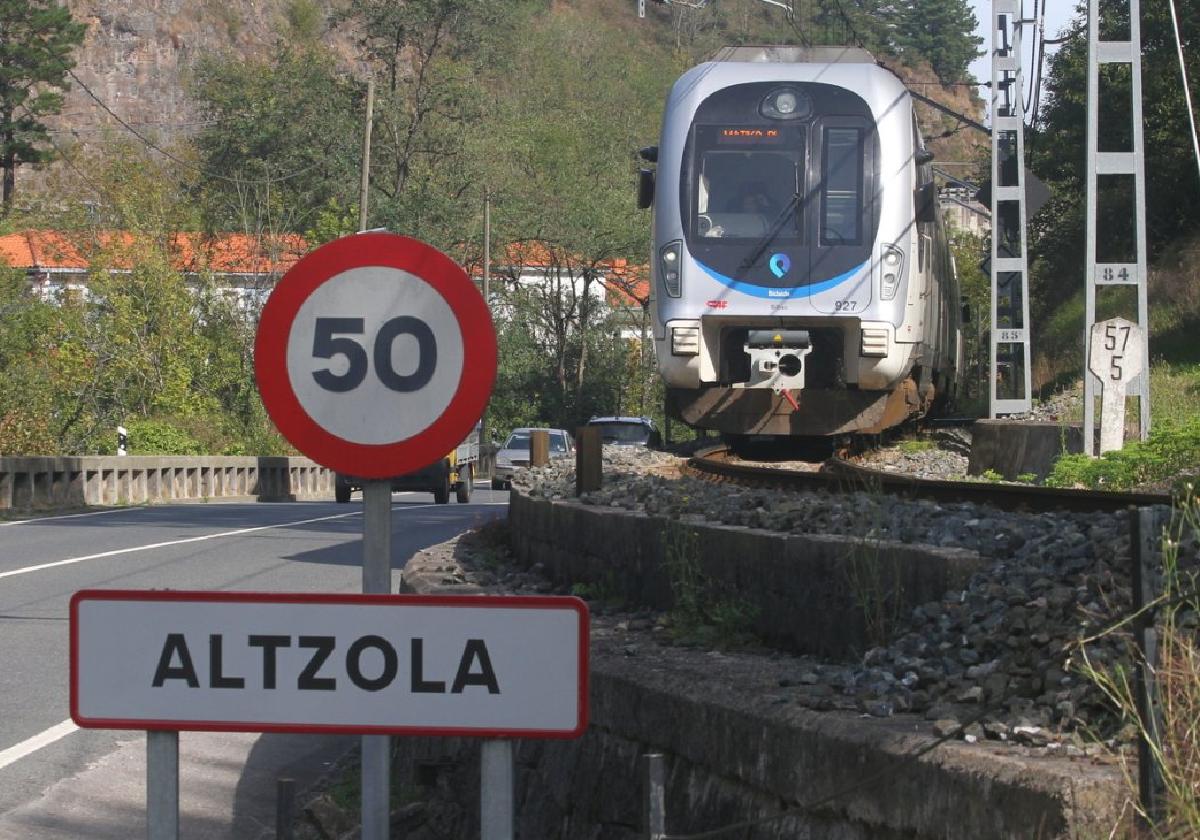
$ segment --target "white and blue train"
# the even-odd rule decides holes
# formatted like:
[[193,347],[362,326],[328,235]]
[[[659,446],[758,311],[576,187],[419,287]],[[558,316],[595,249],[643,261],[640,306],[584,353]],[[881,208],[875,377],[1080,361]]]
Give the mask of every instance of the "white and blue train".
[[654,207],[651,308],[659,371],[666,384],[668,414],[690,425],[731,435],[831,436],[879,432],[952,398],[962,363],[960,296],[937,202],[929,154],[918,131],[911,97],[899,79],[857,48],[732,47],[685,73],[673,86],[666,104],[659,146],[641,150],[656,169],[643,169],[638,204]]

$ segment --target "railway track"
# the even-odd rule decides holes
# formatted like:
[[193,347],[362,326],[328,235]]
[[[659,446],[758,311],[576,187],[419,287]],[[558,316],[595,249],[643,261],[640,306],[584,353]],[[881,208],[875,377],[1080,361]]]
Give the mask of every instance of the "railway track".
[[1019,484],[923,479],[875,470],[835,457],[828,459],[812,470],[797,470],[742,462],[724,444],[698,451],[684,466],[685,472],[697,478],[758,487],[769,487],[792,491],[819,490],[830,492],[866,491],[947,503],[986,504],[1005,511],[1047,512],[1052,511],[1087,512],[1111,512],[1139,506],[1171,505],[1171,497],[1166,494],[1113,492],[1056,488]]

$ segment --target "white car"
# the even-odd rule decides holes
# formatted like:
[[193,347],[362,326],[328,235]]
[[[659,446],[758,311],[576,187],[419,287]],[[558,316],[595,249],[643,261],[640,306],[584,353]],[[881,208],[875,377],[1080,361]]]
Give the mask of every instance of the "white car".
[[661,447],[661,436],[651,419],[646,417],[610,416],[606,417],[592,417],[586,425],[600,428],[602,443],[624,446],[636,446],[657,449]]
[[567,456],[574,452],[573,438],[569,432],[563,429],[522,427],[513,430],[501,449],[497,452],[491,485],[493,489],[503,489],[510,486],[513,477],[519,470],[529,466],[530,459],[531,433],[535,431],[546,431],[549,435],[549,454],[551,458]]

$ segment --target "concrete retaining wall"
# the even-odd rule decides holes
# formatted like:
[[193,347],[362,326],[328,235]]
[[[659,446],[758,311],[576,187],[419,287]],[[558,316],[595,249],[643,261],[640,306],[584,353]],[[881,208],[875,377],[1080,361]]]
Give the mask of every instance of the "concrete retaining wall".
[[32,457],[0,458],[0,510],[39,510],[100,505],[136,504],[216,498],[249,497],[272,501],[332,496],[333,472],[304,457],[218,457],[88,456],[84,457]]
[[603,596],[662,609],[673,607],[672,576],[702,580],[708,600],[752,608],[754,634],[782,648],[829,657],[849,657],[883,641],[895,618],[907,617],[916,605],[940,599],[951,589],[962,588],[983,563],[974,552],[834,536],[784,534],[740,527],[693,524],[682,526],[661,518],[578,504],[532,499],[514,492],[511,496],[509,516],[517,560],[526,567],[541,563],[547,576],[559,583],[587,583]]
[[967,472],[972,475],[979,475],[991,469],[1009,480],[1014,480],[1020,475],[1031,474],[1042,480],[1047,476],[1060,456],[1065,453],[1077,454],[1083,451],[1082,424],[1046,422],[992,420],[979,420],[971,425],[972,443]]
[[[640,756],[650,752],[664,754],[666,830],[670,836],[692,836],[747,822],[761,822],[718,835],[742,840],[945,840],[949,838],[992,840],[1108,837],[1120,820],[1126,792],[1118,766],[993,743],[935,742],[929,722],[911,715],[882,719],[841,712],[814,712],[790,703],[769,657],[718,655],[606,633],[593,633],[589,665],[590,724],[578,741],[516,741],[516,836],[525,840],[645,840],[641,822],[646,793],[640,774]],[[419,837],[479,837],[479,740],[411,737],[393,740],[395,780],[413,793],[415,812],[404,822]],[[421,552],[404,569],[405,590],[430,594],[474,592],[442,552]],[[568,514],[570,505],[546,505],[541,514]],[[606,517],[614,537],[622,531],[616,518]]]

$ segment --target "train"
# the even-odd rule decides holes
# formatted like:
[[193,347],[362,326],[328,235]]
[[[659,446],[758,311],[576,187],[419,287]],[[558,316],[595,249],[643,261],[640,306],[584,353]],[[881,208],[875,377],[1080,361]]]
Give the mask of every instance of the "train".
[[650,311],[659,374],[665,383],[667,416],[735,439],[745,436],[829,437],[877,433],[946,405],[953,398],[963,366],[963,305],[937,198],[929,152],[918,129],[912,99],[900,79],[858,47],[729,46],[679,77],[667,97],[658,145],[643,148],[638,205],[652,208]]

